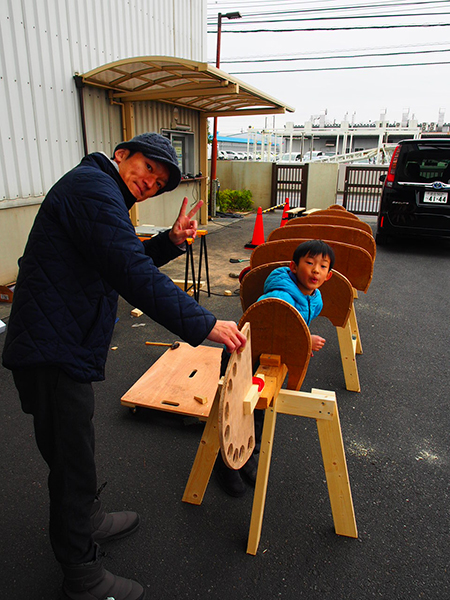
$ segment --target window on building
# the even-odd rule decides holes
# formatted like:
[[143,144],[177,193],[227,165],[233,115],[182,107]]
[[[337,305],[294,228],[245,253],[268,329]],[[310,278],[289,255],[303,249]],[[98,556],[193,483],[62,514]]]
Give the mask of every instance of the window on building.
[[165,137],[169,138],[174,148],[177,155],[179,166],[183,176],[190,175],[194,175],[195,171],[194,152],[194,133],[174,130],[162,130],[161,133]]

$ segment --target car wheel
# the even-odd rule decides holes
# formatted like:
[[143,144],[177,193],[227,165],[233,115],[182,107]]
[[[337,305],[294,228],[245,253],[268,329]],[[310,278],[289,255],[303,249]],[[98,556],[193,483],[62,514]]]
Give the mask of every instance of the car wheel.
[[387,242],[387,235],[383,232],[377,232],[375,236],[375,240],[377,245],[385,245]]

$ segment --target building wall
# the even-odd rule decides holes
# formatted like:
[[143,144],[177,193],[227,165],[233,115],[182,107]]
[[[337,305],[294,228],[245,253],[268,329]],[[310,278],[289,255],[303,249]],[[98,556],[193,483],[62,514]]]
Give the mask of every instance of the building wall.
[[[272,163],[239,161],[217,161],[217,174],[220,184],[220,189],[249,189],[252,193],[252,198],[255,210],[260,206],[264,210],[270,207],[272,182]],[[339,165],[335,163],[314,163],[309,163],[308,170],[307,197],[307,209],[316,208],[326,208],[336,202],[337,194],[338,173],[340,169],[345,172],[345,165]]]
[[217,174],[220,184],[220,190],[229,189],[238,190],[247,189],[252,192],[252,198],[255,208],[261,207],[263,210],[269,208],[271,204],[272,163],[266,162],[255,162],[230,160],[230,161],[217,161]]
[[[84,154],[78,93],[73,76],[114,61],[135,56],[166,55],[206,62],[206,0],[79,0],[72,2],[57,0],[3,0],[0,4],[0,109],[2,117],[0,132],[0,231],[8,236],[2,240],[7,247],[23,249],[29,228],[17,227],[17,209],[39,203],[56,180],[79,162]],[[85,87],[88,145],[89,151],[103,151],[110,155],[116,143],[122,141],[121,107],[110,105],[105,91]],[[172,109],[153,107],[139,109],[143,114],[136,119],[136,133],[151,120],[143,116],[146,110],[155,112],[152,121],[156,127],[171,127]],[[0,283],[11,281],[10,273],[16,270],[17,256],[12,256],[12,264],[3,253],[0,265]]]
[[326,208],[336,202],[336,198],[338,174],[339,165],[336,163],[327,163],[311,162],[308,166],[308,178],[306,204],[306,209],[317,208]]

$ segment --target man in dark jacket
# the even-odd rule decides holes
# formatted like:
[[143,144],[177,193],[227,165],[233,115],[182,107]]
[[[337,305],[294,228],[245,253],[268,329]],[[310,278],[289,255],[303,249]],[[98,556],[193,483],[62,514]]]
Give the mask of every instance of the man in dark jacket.
[[134,203],[176,188],[181,178],[175,151],[167,139],[157,134],[145,133],[118,145],[112,159],[101,153],[90,154],[55,184],[44,200],[33,225],[20,266],[3,354],[3,365],[12,370],[24,412],[32,414],[38,448],[49,466],[50,537],[55,556],[61,564],[64,576],[62,598],[75,600],[104,600],[107,596],[120,600],[141,600],[145,593],[140,584],[106,572],[98,558],[98,544],[133,533],[139,525],[139,516],[133,512],[105,513],[97,494],[93,425],[94,397],[91,382],[104,380],[104,369],[116,315],[118,294],[194,347],[207,339],[224,344],[230,352],[246,343],[234,322],[220,321],[181,290],[157,268],[184,252],[186,238],[195,236],[197,223],[193,218],[201,202],[186,214],[186,197],[173,228],[143,243],[137,238],[128,212]]

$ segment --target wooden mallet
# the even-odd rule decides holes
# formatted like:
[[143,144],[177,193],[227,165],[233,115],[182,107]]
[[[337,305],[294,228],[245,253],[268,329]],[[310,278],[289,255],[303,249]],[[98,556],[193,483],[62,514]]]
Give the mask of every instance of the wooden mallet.
[[146,341],[145,344],[148,345],[159,346],[163,346],[170,347],[171,350],[173,350],[179,347],[180,345],[181,344],[177,341],[176,341],[172,343],[152,342]]

